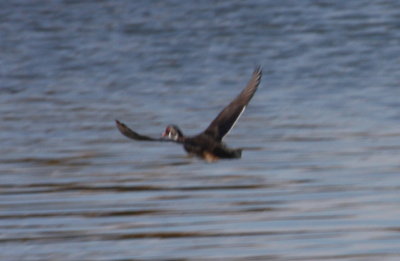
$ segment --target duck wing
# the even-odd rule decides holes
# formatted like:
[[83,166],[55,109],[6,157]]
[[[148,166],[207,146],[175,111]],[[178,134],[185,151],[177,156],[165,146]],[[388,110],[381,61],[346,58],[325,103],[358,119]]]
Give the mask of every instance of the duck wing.
[[134,131],[128,127],[123,123],[117,120],[115,120],[118,130],[125,136],[132,139],[140,141],[152,141],[171,142],[175,142],[174,140],[159,138],[153,138],[148,136],[142,135]]
[[247,105],[253,96],[257,89],[261,80],[262,74],[261,66],[257,66],[253,73],[251,78],[247,84],[247,85],[237,97],[227,106],[221,111],[218,115],[210,124],[204,132],[206,134],[212,137],[220,142],[226,134],[231,130],[244,111]]

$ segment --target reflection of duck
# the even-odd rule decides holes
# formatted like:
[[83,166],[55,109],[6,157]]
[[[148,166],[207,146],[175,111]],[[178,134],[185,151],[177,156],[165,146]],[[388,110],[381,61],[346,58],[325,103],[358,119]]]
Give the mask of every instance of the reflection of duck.
[[136,133],[124,124],[117,120],[115,121],[120,132],[127,137],[135,140],[144,141],[166,141],[175,142],[183,145],[185,150],[190,154],[193,154],[202,158],[208,161],[214,161],[220,158],[241,158],[241,149],[231,149],[225,146],[221,139],[231,130],[243,112],[256,91],[261,80],[262,72],[260,67],[257,67],[253,73],[252,77],[245,88],[243,90],[229,105],[225,107],[211,123],[206,130],[196,136],[188,137],[184,136],[181,130],[175,125],[171,125],[167,126],[161,138],[153,138]]

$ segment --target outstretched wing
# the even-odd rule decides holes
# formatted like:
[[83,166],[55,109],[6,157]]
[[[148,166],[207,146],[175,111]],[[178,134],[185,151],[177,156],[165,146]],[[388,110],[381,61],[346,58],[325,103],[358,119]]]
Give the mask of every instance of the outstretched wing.
[[231,130],[243,112],[256,91],[259,84],[261,80],[262,75],[262,71],[259,65],[254,71],[250,80],[247,85],[243,90],[229,105],[225,107],[211,123],[208,127],[204,132],[206,134],[211,136],[220,142],[226,134]]
[[162,142],[169,141],[169,142],[174,141],[174,140],[159,138],[154,138],[139,134],[128,127],[123,123],[117,120],[115,120],[116,124],[117,127],[122,134],[127,137],[135,140],[142,141],[164,141]]

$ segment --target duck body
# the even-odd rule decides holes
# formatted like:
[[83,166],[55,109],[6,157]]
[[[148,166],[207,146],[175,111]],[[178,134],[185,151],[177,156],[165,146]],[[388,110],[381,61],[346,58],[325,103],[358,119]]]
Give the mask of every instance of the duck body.
[[211,137],[206,134],[202,133],[193,137],[185,138],[183,142],[183,146],[186,152],[191,155],[194,155],[207,160],[208,161],[214,161],[220,159],[233,159],[241,157],[241,149],[231,149],[227,147],[224,143],[216,141]]

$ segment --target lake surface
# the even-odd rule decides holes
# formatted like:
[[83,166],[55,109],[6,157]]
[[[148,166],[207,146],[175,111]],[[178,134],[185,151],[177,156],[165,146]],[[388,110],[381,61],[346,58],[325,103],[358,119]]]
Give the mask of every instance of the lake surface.
[[[400,260],[400,2],[393,0],[359,1],[75,1],[19,1],[0,1],[0,260],[14,261],[73,260],[356,260]],[[262,65],[264,74],[260,87],[247,110],[225,141],[230,147],[253,147],[257,149],[244,152],[241,160],[224,160],[210,164],[199,159],[187,157],[181,147],[171,144],[135,142],[124,137],[115,128],[114,119],[119,119],[141,133],[159,136],[167,124],[176,123],[188,134],[195,134],[203,130],[224,106],[243,88],[257,63]]]

